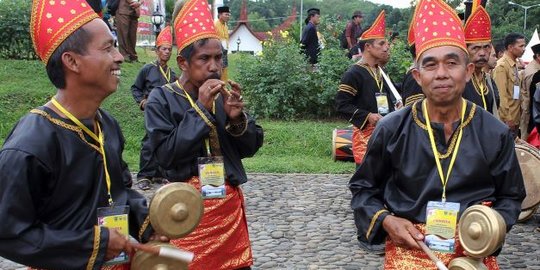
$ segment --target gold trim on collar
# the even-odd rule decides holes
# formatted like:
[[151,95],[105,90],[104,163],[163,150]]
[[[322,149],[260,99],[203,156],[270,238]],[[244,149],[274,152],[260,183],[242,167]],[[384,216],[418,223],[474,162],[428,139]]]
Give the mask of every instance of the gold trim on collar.
[[[466,119],[462,122],[458,128],[459,129],[464,129],[472,120],[476,111],[477,104],[470,102],[470,106],[466,106],[470,108],[469,113]],[[454,133],[451,138],[450,143],[450,144],[447,149],[446,153],[442,154],[439,151],[438,154],[440,159],[445,159],[449,157],[451,155],[456,144],[457,138],[457,133]],[[422,101],[416,101],[412,106],[412,115],[415,123],[421,128],[427,131],[427,126],[419,119],[417,109],[417,105],[422,103],[420,102]],[[464,102],[468,102],[466,101],[464,100]]]
[[85,143],[98,152],[101,153],[101,149],[97,146],[87,141],[86,138],[83,133],[82,129],[77,126],[68,124],[58,119],[54,118],[48,113],[42,110],[38,109],[33,109],[29,112],[35,114],[42,116],[48,120],[52,123],[61,127],[72,131],[77,133],[79,136]]

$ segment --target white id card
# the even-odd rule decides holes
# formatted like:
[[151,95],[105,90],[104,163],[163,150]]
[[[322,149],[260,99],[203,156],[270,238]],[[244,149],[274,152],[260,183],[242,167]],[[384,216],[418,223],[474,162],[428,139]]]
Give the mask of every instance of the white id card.
[[377,102],[378,112],[380,115],[384,116],[390,112],[389,108],[387,95],[383,93],[376,93],[375,97]]
[[520,96],[520,87],[518,85],[514,85],[513,88],[513,99],[515,100],[519,100]]
[[200,157],[198,160],[199,172],[199,176],[201,183],[201,191],[203,199],[223,198],[226,196],[225,177],[225,172],[223,158],[222,156],[216,156],[212,157]]

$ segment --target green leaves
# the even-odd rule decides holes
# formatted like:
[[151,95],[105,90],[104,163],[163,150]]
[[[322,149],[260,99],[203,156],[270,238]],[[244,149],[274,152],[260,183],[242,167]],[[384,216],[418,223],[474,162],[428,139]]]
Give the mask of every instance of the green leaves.
[[0,3],[0,58],[9,59],[38,59],[34,52],[31,40],[29,23],[30,17],[31,1],[19,0],[2,0]]

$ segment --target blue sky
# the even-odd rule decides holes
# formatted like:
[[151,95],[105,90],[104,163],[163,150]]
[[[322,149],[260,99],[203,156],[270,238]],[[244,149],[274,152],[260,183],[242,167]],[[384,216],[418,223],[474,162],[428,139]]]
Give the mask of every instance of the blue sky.
[[368,0],[368,1],[379,4],[384,4],[392,6],[398,8],[405,8],[409,7],[410,3],[410,1],[408,0]]

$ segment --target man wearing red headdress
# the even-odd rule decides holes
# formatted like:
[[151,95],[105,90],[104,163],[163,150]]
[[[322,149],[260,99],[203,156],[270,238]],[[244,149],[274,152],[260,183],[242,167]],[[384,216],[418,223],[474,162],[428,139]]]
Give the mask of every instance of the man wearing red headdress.
[[464,27],[465,40],[470,61],[476,66],[471,79],[467,83],[463,95],[464,98],[475,103],[480,107],[492,113],[496,110],[496,98],[498,91],[495,83],[488,74],[484,71],[488,64],[492,48],[491,39],[491,22],[490,17],[486,10],[480,5],[474,10],[467,20]]
[[[421,0],[414,16],[416,50],[417,54],[413,75],[425,94],[426,98],[383,118],[375,128],[363,163],[350,180],[349,187],[352,193],[351,205],[354,212],[360,240],[372,244],[386,242],[384,269],[435,269],[434,264],[421,249],[417,241],[423,241],[433,226],[439,226],[445,234],[436,240],[445,244],[431,248],[446,249],[446,253],[435,252],[436,256],[446,265],[454,258],[463,256],[463,250],[456,236],[457,225],[456,221],[467,207],[478,204],[490,204],[504,219],[507,231],[511,229],[518,217],[525,192],[522,176],[515,152],[513,137],[508,128],[501,122],[475,104],[462,98],[463,91],[474,70],[474,64],[469,62],[463,31],[459,18],[443,0]],[[495,257],[489,256],[483,260],[489,269],[498,269]],[[444,213],[444,219],[433,219],[432,213]],[[426,224],[431,219],[439,222]]]
[[354,125],[352,143],[354,157],[356,164],[361,164],[367,147],[367,143],[375,126],[380,119],[387,114],[393,111],[396,98],[392,95],[388,84],[383,78],[379,68],[388,62],[389,56],[389,44],[385,37],[385,14],[383,9],[370,28],[363,32],[360,38],[359,45],[363,53],[362,59],[357,63],[350,67],[342,77],[335,100],[336,108],[337,112],[347,119]]
[[116,227],[140,240],[148,239],[151,229],[148,225],[148,211],[145,198],[129,188],[131,184],[130,172],[122,157],[124,139],[118,124],[110,114],[99,108],[104,99],[117,90],[121,73],[120,68],[123,58],[114,45],[114,39],[107,26],[84,0],[60,0],[52,1],[34,0],[32,5],[31,36],[37,54],[46,66],[47,74],[57,90],[49,102],[32,110],[19,121],[8,136],[0,153],[0,227],[0,256],[25,265],[41,269],[100,269],[105,262],[117,256],[123,251],[132,251],[125,236],[117,230],[106,228],[115,218],[118,222]]
[[[156,40],[156,47],[157,61],[144,65],[131,88],[132,94],[140,109],[144,111],[146,101],[150,93],[155,88],[173,82],[177,79],[175,72],[167,65],[172,53],[172,38],[171,27],[167,26],[161,31]],[[141,145],[140,162],[139,171],[137,175],[137,183],[139,188],[143,190],[150,189],[150,182],[162,183],[162,176],[160,170],[153,156],[147,134],[145,133]]]
[[214,26],[208,4],[206,0],[178,1],[173,14],[175,38],[178,47],[177,64],[183,73],[177,81],[155,89],[151,92],[145,107],[146,128],[158,163],[164,170],[164,175],[169,181],[189,183],[199,190],[204,199],[204,212],[201,222],[195,230],[186,237],[170,241],[176,246],[195,253],[195,258],[188,268],[193,269],[248,269],[253,262],[244,205],[243,195],[240,185],[248,181],[241,159],[255,154],[262,144],[263,136],[262,128],[255,124],[255,120],[243,111],[244,105],[240,86],[232,81],[225,82],[220,80],[222,68],[222,46]]

